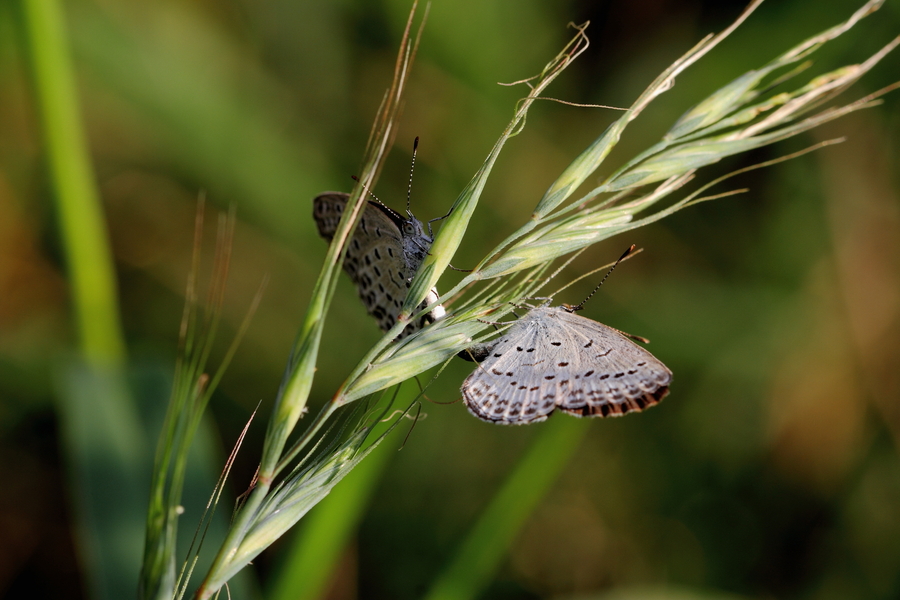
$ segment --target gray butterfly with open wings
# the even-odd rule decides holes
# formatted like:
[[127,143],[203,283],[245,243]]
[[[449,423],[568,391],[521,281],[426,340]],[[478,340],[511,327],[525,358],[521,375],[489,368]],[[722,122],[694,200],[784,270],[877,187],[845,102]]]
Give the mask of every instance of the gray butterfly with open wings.
[[[349,242],[343,267],[355,284],[368,313],[377,319],[382,330],[387,331],[395,324],[413,277],[430,249],[433,239],[425,233],[422,223],[409,212],[406,217],[379,202],[369,201],[364,208],[362,218]],[[313,215],[320,235],[327,240],[331,240],[347,204],[349,194],[338,192],[325,192],[315,197]],[[398,337],[404,337],[443,317],[446,311],[439,305],[414,322],[410,322]],[[436,288],[432,288],[419,308],[423,308],[439,298]]]
[[482,364],[463,382],[462,391],[468,411],[480,419],[499,424],[524,424],[545,420],[557,408],[575,416],[617,416],[640,411],[659,402],[667,393],[673,374],[663,363],[615,329],[575,314],[599,288],[620,262],[636,252],[633,244],[616,262],[589,296],[579,305],[544,306],[532,309],[497,339],[473,346],[459,355]]
[[471,356],[481,364],[464,382],[462,391],[468,411],[482,420],[500,424],[524,424],[546,420],[556,408],[575,416],[619,416],[655,405],[667,394],[673,374],[661,361],[614,329],[573,313],[580,307],[563,306],[534,308],[510,327],[500,338],[470,349]]

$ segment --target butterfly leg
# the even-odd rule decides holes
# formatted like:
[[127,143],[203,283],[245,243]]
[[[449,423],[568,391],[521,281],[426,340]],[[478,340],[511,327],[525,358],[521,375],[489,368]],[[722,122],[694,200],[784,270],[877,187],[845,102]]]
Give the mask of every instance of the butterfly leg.
[[454,210],[452,206],[446,215],[436,218],[427,221],[429,236],[433,239],[434,237],[431,225],[431,223],[442,220],[450,216]]

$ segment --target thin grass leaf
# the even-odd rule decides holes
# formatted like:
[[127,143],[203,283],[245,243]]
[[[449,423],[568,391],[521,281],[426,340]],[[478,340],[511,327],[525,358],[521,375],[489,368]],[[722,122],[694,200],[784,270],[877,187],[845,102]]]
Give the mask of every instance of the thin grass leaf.
[[[531,221],[510,237],[504,244],[512,243],[463,280],[458,288],[480,279],[505,276],[543,261],[551,260],[638,226],[638,221],[629,220],[691,180],[697,169],[717,162],[724,158],[788,138],[846,114],[872,105],[873,97],[868,97],[841,107],[827,109],[801,121],[794,121],[795,117],[808,111],[850,86],[898,45],[897,38],[863,63],[844,67],[817,78],[794,92],[780,95],[775,99],[742,109],[740,103],[757,97],[759,93],[748,88],[763,81],[760,71],[734,82],[710,97],[705,107],[720,116],[737,111],[736,116],[726,120],[728,126],[745,125],[729,132],[701,138],[699,132],[713,133],[719,131],[721,123],[703,121],[704,129],[696,129],[699,124],[692,116],[694,140],[668,148],[674,140],[666,139],[629,162],[581,199],[551,214],[563,200],[559,181],[565,178],[572,181],[590,175],[605,155],[598,149],[602,146],[609,149],[635,113],[672,84],[674,75],[695,59],[695,55],[709,47],[701,45],[685,55],[656,80],[626,114],[613,125],[575,162],[542,199]],[[845,23],[800,45],[784,55],[791,58],[804,57],[867,14],[877,2],[868,4]],[[591,204],[603,194],[622,192],[660,182],[664,182],[657,190],[638,201],[621,204],[600,201],[603,210],[593,210]],[[575,216],[555,225],[552,220],[576,208],[583,213],[593,213],[590,218]],[[791,63],[782,57],[762,71],[768,72]],[[767,110],[772,113],[753,123],[753,118]],[[723,105],[717,109],[710,108],[715,101]],[[712,44],[722,39],[721,35],[714,38]],[[666,209],[660,216],[673,212]]]
[[213,521],[215,510],[218,505],[224,490],[224,486],[229,476],[237,455],[246,437],[247,432],[258,411],[258,407],[251,415],[240,434],[213,489],[212,493],[199,522],[187,553],[188,558],[184,562],[176,584],[176,592],[174,598],[179,600],[185,596],[191,576],[199,560],[202,547],[205,538]]

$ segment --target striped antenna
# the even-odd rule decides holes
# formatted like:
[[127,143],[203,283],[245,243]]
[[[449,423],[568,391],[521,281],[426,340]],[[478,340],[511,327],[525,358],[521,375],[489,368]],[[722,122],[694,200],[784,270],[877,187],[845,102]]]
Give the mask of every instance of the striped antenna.
[[414,141],[412,156],[412,160],[408,185],[407,208],[407,213],[410,218],[414,217],[411,212],[411,188],[416,157],[417,149],[419,141],[419,137],[417,136]]
[[366,192],[379,204],[385,206],[370,189],[363,183],[360,180],[357,176],[353,175],[350,177],[355,181],[361,184]]
[[596,293],[620,262],[626,258],[634,252],[636,248],[636,245],[632,244],[619,258],[609,270],[599,283],[594,289],[580,304],[572,306],[567,304],[565,309],[569,312],[575,312],[582,309],[585,303]]

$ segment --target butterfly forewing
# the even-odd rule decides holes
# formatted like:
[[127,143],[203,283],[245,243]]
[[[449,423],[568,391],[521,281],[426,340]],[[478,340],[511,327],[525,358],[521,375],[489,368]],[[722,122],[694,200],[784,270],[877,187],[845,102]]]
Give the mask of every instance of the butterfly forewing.
[[481,419],[502,424],[522,424],[544,420],[557,408],[576,416],[615,416],[641,410],[659,401],[667,392],[672,374],[660,361],[613,329],[591,320],[571,313],[561,307],[545,307],[532,310],[508,330],[495,344],[484,360],[463,385],[463,394],[469,411]]
[[[432,241],[429,237],[415,234],[421,231],[421,225],[413,216],[408,219],[379,203],[368,202],[364,208],[362,217],[347,246],[344,269],[357,287],[357,291],[369,314],[376,318],[383,332],[394,326],[406,296],[412,278],[426,255]],[[331,240],[347,204],[348,195],[340,192],[327,192],[315,197],[313,215],[320,235],[327,240]],[[440,306],[405,328],[400,337],[406,336],[443,315],[443,310]],[[437,289],[432,289],[419,308],[423,308],[438,299]],[[414,225],[414,235],[403,235],[404,222]]]

